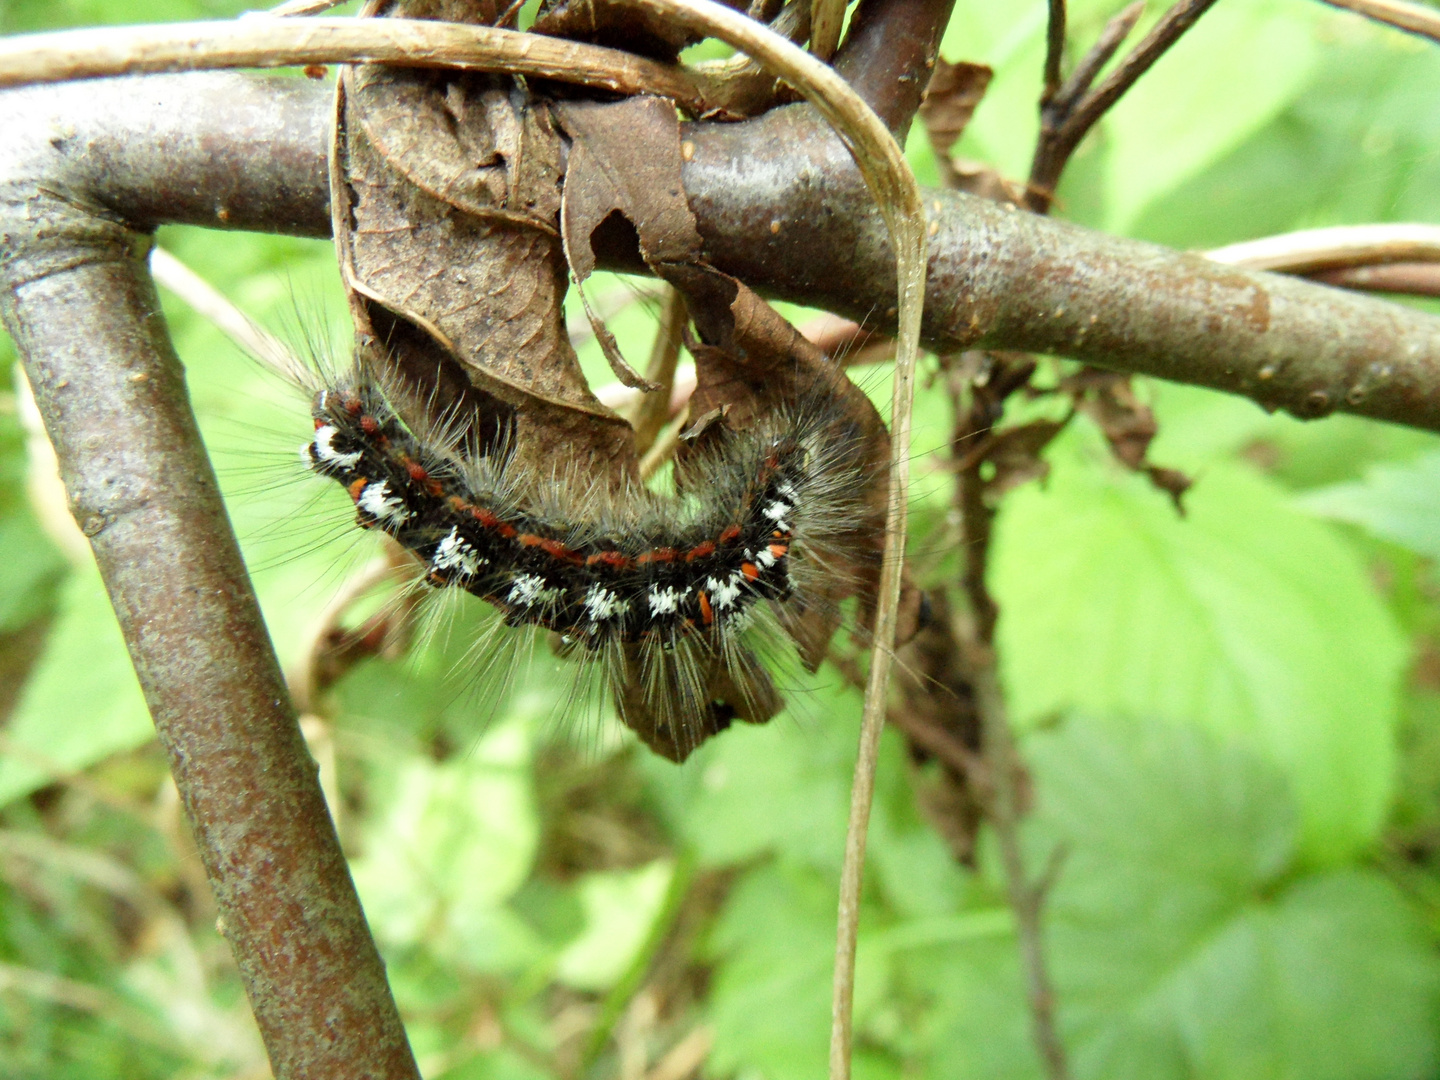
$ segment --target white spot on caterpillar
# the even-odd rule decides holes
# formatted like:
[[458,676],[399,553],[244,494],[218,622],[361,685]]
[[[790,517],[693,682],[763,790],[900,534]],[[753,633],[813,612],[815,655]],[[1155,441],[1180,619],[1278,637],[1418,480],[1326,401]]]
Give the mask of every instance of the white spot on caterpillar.
[[358,506],[382,523],[404,524],[412,515],[400,498],[390,496],[387,482],[381,481],[370,484],[363,489],[357,502]]
[[627,611],[629,607],[629,602],[621,599],[617,593],[598,584],[591,586],[584,597],[583,604],[590,618],[594,621],[605,621]]
[[777,560],[775,556],[769,551],[768,547],[762,547],[759,551],[754,554],[753,558],[760,566],[766,569],[773,567]]
[[316,429],[311,452],[313,463],[332,463],[348,469],[355,467],[363,456],[362,450],[346,453],[337,450],[333,445],[333,439],[339,432],[334,426],[326,425]]
[[514,579],[506,599],[509,604],[527,607],[545,603],[551,603],[560,597],[562,589],[546,587],[545,578],[532,574],[520,574]]
[[791,509],[791,505],[785,502],[777,500],[763,510],[763,514],[774,522],[777,528],[787,532],[791,531],[788,523],[784,520],[785,516]]
[[779,495],[793,502],[797,497],[797,492],[793,485],[788,482],[783,482],[777,485],[776,490]]
[[736,603],[741,591],[741,579],[739,575],[734,575],[728,580],[722,580],[711,577],[706,580],[706,587],[711,597],[712,605],[717,609],[722,610],[730,607]]
[[652,615],[671,614],[675,613],[681,600],[686,596],[686,590],[678,590],[668,587],[663,589],[652,585],[648,598]]
[[433,567],[437,570],[448,570],[458,567],[463,575],[467,577],[475,575],[481,566],[487,564],[489,560],[478,555],[472,546],[460,537],[457,528],[452,527],[451,531],[440,543],[432,560]]

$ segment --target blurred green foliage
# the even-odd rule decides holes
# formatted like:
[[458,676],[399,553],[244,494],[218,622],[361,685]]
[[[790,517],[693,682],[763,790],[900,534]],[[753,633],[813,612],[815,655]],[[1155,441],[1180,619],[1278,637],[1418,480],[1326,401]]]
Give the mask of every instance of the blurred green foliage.
[[[1162,432],[1151,456],[1198,478],[1181,519],[1164,495],[1113,463],[1095,430],[1078,424],[1050,450],[1051,475],[1006,497],[994,560],[1004,679],[1035,796],[1025,838],[1036,868],[1065,852],[1045,922],[1060,1022],[1076,1078],[1401,1078],[1435,1074],[1440,1059],[1440,595],[1440,447],[1432,436],[1341,417],[1306,425],[1203,390],[1150,385]],[[812,1080],[825,1068],[835,896],[860,699],[827,669],[799,693],[792,716],[727,732],[680,769],[645,755],[605,717],[567,724],[553,661],[540,658],[497,707],[478,702],[469,644],[483,615],[459,606],[436,636],[400,659],[365,663],[328,695],[307,730],[425,1075],[462,1080],[638,1075],[668,1053],[709,1052],[704,1076]],[[0,1076],[23,1078],[261,1077],[265,1063],[142,702],[93,568],[73,560],[44,461],[28,456],[9,340],[0,344]],[[1057,214],[1183,247],[1206,247],[1306,225],[1440,218],[1440,51],[1302,0],[1219,5],[1105,120],[1066,173]],[[934,765],[916,765],[892,732],[884,744],[864,901],[857,999],[857,1078],[1038,1077],[1010,911],[987,836],[974,869],[961,866],[916,803]],[[281,656],[293,664],[321,609],[374,551],[350,528],[344,496],[297,475],[306,408],[173,297],[164,306]],[[168,228],[158,241],[281,335],[344,342],[343,301],[327,244]],[[995,65],[997,79],[957,151],[1023,177],[1033,145],[1046,4],[960,2],[943,53]],[[937,391],[917,402],[915,549],[935,586],[955,571],[947,533],[946,408]],[[5,1],[0,30],[236,14],[236,2]],[[632,361],[646,355],[656,306],[648,283],[598,275],[586,288]],[[1073,3],[1071,44],[1078,55],[1118,4]],[[606,379],[598,347],[579,330],[586,370]],[[921,179],[936,175],[923,138],[910,141]]]

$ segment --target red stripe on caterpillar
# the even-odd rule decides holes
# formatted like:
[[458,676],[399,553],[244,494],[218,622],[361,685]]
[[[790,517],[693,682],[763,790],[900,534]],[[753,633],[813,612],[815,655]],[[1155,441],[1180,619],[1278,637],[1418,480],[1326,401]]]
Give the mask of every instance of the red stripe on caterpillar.
[[358,525],[386,533],[423,563],[426,584],[468,592],[495,606],[512,628],[534,627],[559,634],[563,652],[606,682],[619,714],[659,752],[680,761],[706,737],[736,718],[760,722],[777,713],[781,702],[766,667],[796,656],[788,631],[802,616],[823,606],[850,557],[832,546],[866,519],[865,493],[872,485],[861,434],[832,397],[819,391],[738,431],[718,430],[676,470],[677,496],[664,496],[637,485],[617,494],[561,470],[547,478],[522,477],[503,443],[476,449],[405,424],[385,391],[365,375],[351,374],[320,388],[313,398],[314,437],[301,450],[307,468],[344,486],[355,504]]

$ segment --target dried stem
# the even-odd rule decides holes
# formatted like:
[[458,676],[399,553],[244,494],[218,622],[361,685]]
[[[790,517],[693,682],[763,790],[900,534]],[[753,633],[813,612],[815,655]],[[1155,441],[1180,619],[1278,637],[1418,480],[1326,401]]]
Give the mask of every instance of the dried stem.
[[1323,0],[1331,6],[1352,12],[1410,33],[1425,37],[1433,41],[1440,42],[1440,13],[1431,7],[1394,0]]
[[1254,269],[1306,274],[1327,270],[1401,262],[1440,262],[1440,226],[1420,223],[1381,224],[1329,227],[1297,231],[1229,245],[1205,252],[1206,257],[1214,261]]
[[27,35],[0,39],[0,87],[146,73],[377,61],[394,65],[510,72],[597,87],[625,94],[655,94],[668,97],[698,115],[709,107],[700,83],[686,71],[613,49],[491,27],[406,19],[294,19],[263,17],[230,21],[128,26]]
[[1311,275],[1312,280],[1325,284],[1358,290],[1426,297],[1440,297],[1440,263],[1418,262],[1336,269],[1318,272]]
[[282,377],[303,385],[303,381],[297,378],[296,359],[280,340],[251,320],[208,282],[173,255],[158,246],[151,251],[150,268],[156,282],[172,292],[213,325],[248,355]]
[[847,4],[845,0],[811,0],[811,40],[810,45],[812,53],[821,60],[828,61],[832,58],[838,46]]
[[[1041,134],[1033,161],[1026,201],[1028,208],[1042,212],[1050,205],[1060,175],[1079,142],[1100,118],[1213,4],[1216,0],[1179,0],[1100,85],[1077,98],[1072,94],[1059,93],[1043,112]],[[1137,17],[1132,6],[1114,20],[1099,44],[1113,50]],[[1098,72],[1104,61],[1081,64],[1081,71]]]
[[858,933],[859,897],[870,809],[899,609],[908,493],[910,419],[926,277],[926,233],[924,209],[914,176],[885,124],[833,70],[753,20],[709,0],[638,0],[639,4],[686,23],[741,49],[792,85],[815,106],[847,146],[885,223],[893,248],[897,286],[898,338],[892,404],[892,444],[884,553],[876,601],[873,655],[865,701],[840,886],[830,1054],[830,1080],[849,1079],[855,952]]

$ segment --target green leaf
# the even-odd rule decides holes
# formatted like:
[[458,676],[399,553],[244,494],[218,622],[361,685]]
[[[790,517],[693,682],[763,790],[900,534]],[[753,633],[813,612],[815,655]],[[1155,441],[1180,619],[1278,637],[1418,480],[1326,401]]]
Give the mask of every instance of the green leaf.
[[1434,193],[1440,180],[1440,162],[1432,151],[1440,131],[1440,117],[1426,105],[1440,92],[1440,54],[1426,43],[1346,15],[1328,14],[1322,24],[1323,49],[1308,82],[1283,111],[1246,141],[1176,188],[1149,204],[1135,227],[1137,235],[1176,247],[1208,247],[1297,228],[1362,221],[1437,221]]
[[1152,723],[1120,730],[1079,722],[1061,734],[1034,739],[1031,758],[1037,774],[1042,831],[1070,853],[1050,903],[1052,956],[1077,1077],[1329,1077],[1418,1075],[1434,1065],[1435,1035],[1431,1014],[1440,988],[1440,972],[1415,918],[1392,887],[1373,874],[1347,870],[1312,875],[1280,888],[1290,864],[1293,816],[1282,777],[1258,758],[1187,729]]
[[559,981],[580,990],[603,991],[614,985],[637,957],[663,907],[675,865],[667,860],[657,860],[636,870],[588,874],[579,882],[578,889],[586,920],[584,931],[564,949],[557,961],[556,976]]
[[1283,109],[1305,87],[1318,56],[1314,30],[1322,17],[1317,11],[1276,0],[1253,0],[1239,5],[1220,4],[1205,14],[1104,117],[1110,220],[1107,226],[1115,232],[1128,229],[1148,204],[1241,143]]
[[1003,671],[1017,722],[1028,727],[1071,709],[1187,721],[1254,750],[1283,771],[1299,801],[1303,849],[1312,860],[1337,861],[1368,844],[1380,827],[1393,785],[1399,677],[1407,651],[1391,617],[1374,593],[1357,556],[1324,525],[1292,510],[1272,484],[1237,466],[1217,466],[1203,474],[1186,499],[1189,517],[1179,518],[1167,500],[1139,478],[1104,463],[1088,465],[1061,453],[1047,489],[1029,487],[1012,494],[1000,521],[993,577],[1001,605],[1000,641]]
[[111,755],[135,749],[154,737],[154,730],[111,607],[97,574],[74,574],[61,589],[58,613],[41,659],[33,669],[6,730],[7,746],[0,758],[0,806],[21,797],[59,777],[88,767]]
[[67,564],[55,546],[41,530],[26,506],[19,504],[0,515],[0,550],[6,554],[0,561],[0,632],[19,629],[52,608],[57,588],[67,569]]
[[[1026,833],[1037,866],[1057,844],[1065,851],[1060,875],[1046,905],[1046,943],[1063,1037],[1076,1080],[1180,1080],[1234,1078],[1400,1078],[1430,1074],[1437,1064],[1435,1009],[1440,1003],[1440,967],[1417,919],[1397,890],[1373,872],[1342,869],[1294,877],[1294,814],[1283,775],[1257,755],[1190,727],[1148,721],[1122,725],[1073,718],[1059,731],[1032,736],[1025,745],[1037,792],[1037,812]],[[1014,944],[979,941],[908,963],[907,973],[927,980],[940,1001],[930,1051],[936,1076],[1038,1078]]]
[[801,687],[787,687],[792,709],[800,718],[787,714],[760,726],[738,724],[700,748],[682,771],[656,758],[645,763],[651,782],[675,816],[677,829],[702,863],[738,863],[775,850],[814,866],[838,870],[843,851],[851,769],[855,755],[859,704],[857,695],[843,690],[805,692]]
[[1361,481],[1335,485],[1310,492],[1296,500],[1297,505],[1319,516],[1356,524],[1377,537],[1392,541],[1432,559],[1440,559],[1440,450],[1426,454],[1406,465],[1383,465],[1372,468]]
[[399,763],[393,793],[367,838],[365,855],[352,864],[356,884],[378,937],[391,948],[424,945],[477,971],[509,970],[533,961],[541,950],[538,936],[506,903],[527,878],[539,842],[539,822],[533,799],[529,734],[523,721],[509,721],[492,729],[464,756],[439,764],[419,756]]
[[834,954],[835,884],[827,877],[792,865],[766,867],[748,875],[727,904],[711,943],[719,959],[706,1013],[716,1033],[709,1069],[720,1076],[745,1068],[758,1069],[768,1080],[808,1080],[823,1074],[828,1042],[831,990],[829,977]]

